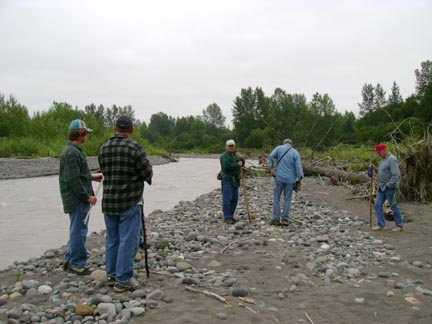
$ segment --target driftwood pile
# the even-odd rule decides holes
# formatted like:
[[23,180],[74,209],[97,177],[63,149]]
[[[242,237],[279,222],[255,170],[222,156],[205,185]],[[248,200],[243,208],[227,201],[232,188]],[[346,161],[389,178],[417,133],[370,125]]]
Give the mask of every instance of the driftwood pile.
[[[401,178],[399,186],[400,196],[400,200],[407,201],[412,201],[427,202],[432,200],[432,146],[431,137],[428,133],[425,138],[413,144],[400,143],[396,145],[393,154],[398,158],[401,174]],[[347,199],[355,199],[360,198],[369,199],[370,178],[368,177],[366,167],[364,172],[351,172],[347,170],[347,166],[336,162],[330,157],[326,157],[319,160],[303,160],[302,164],[305,176],[311,176],[326,177],[325,181],[332,185],[341,185],[349,187],[355,196]],[[252,166],[245,169],[247,176],[271,176],[268,167],[268,154],[262,153],[259,157],[259,166]],[[375,173],[373,189],[377,187],[377,181]]]
[[[319,160],[303,160],[302,165],[305,176],[315,176],[319,177],[324,185],[342,185],[349,188],[355,196],[347,199],[355,199],[362,198],[369,199],[369,187],[370,179],[367,175],[367,172],[353,172],[347,171],[347,165],[336,163],[330,156]],[[257,172],[262,175],[270,176],[270,172],[268,170],[268,154],[262,153],[259,157],[259,167],[251,167],[248,173],[252,176]]]
[[431,137],[428,133],[424,139],[410,145],[398,146],[396,149],[396,154],[400,162],[401,176],[400,187],[401,199],[409,201],[419,201],[424,203],[432,200],[432,148]]

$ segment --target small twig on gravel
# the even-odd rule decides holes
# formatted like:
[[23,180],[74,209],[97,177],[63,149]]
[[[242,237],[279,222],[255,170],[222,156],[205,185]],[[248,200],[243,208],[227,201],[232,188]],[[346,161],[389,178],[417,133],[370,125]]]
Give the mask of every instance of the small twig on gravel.
[[230,243],[225,247],[222,249],[220,253],[223,254],[228,248],[237,243],[258,237],[260,235],[256,235],[254,236],[248,237],[237,240]]
[[294,221],[302,225],[304,225],[308,227],[310,227],[309,224],[308,224],[304,222],[299,220],[292,217],[290,218],[293,222]]
[[165,276],[173,277],[176,275],[167,272],[151,271],[152,274],[162,275]]
[[256,302],[253,300],[249,298],[239,297],[238,296],[239,300],[240,300],[247,303],[251,304],[256,305]]
[[319,178],[321,181],[322,186],[325,186],[325,184],[320,174],[318,174]]
[[369,198],[369,193],[368,195],[358,196],[346,198],[345,200],[349,200],[360,199]]
[[254,310],[250,307],[244,304],[240,303],[238,305],[239,307],[243,307],[249,310],[255,314],[259,313],[258,312]]
[[315,324],[314,323],[310,317],[309,316],[307,312],[305,312],[305,315],[308,320],[311,324]]
[[214,293],[210,292],[206,290],[201,290],[195,289],[189,286],[185,286],[185,290],[192,291],[192,292],[201,293],[207,296],[215,298],[221,302],[228,304],[226,299],[223,297]]
[[280,321],[272,314],[273,319],[278,323],[280,323]]

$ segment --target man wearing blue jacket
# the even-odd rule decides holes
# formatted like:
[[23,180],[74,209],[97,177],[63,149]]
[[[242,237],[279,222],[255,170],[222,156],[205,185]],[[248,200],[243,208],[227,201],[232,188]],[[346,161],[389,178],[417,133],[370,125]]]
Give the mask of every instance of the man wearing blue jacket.
[[[291,139],[285,139],[282,145],[277,146],[271,153],[269,157],[269,167],[272,174],[275,178],[273,212],[273,217],[270,223],[272,225],[288,225],[291,202],[293,191],[296,188],[300,188],[302,180],[304,176],[302,167],[300,154],[293,147],[293,143]],[[282,215],[282,219],[280,219],[280,197],[283,191],[284,193],[284,205]]]
[[393,212],[396,227],[391,231],[400,232],[404,232],[404,227],[403,218],[397,200],[398,189],[398,184],[400,177],[400,171],[396,157],[387,150],[386,144],[378,144],[375,149],[375,154],[379,155],[382,159],[377,170],[378,176],[378,191],[375,202],[374,207],[377,217],[378,226],[373,227],[372,230],[377,231],[384,230],[386,227],[385,217],[384,216],[383,205],[386,199],[388,201]]

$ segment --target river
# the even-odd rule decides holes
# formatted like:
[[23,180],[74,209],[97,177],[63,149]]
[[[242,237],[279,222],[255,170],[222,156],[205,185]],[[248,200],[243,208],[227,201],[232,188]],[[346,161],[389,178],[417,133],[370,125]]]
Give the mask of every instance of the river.
[[[16,261],[25,261],[32,257],[37,257],[50,248],[57,248],[67,243],[68,238],[69,216],[63,213],[58,183],[58,176],[6,180],[0,180],[0,268],[4,268]],[[171,209],[181,200],[191,200],[220,186],[220,182],[215,179],[219,168],[219,159],[189,158],[181,158],[179,162],[155,166],[152,186],[146,184],[144,196],[145,200],[145,214],[149,215],[153,210],[160,209],[164,211]],[[93,208],[89,223],[89,233],[98,232],[105,228],[100,202]],[[93,183],[95,192],[99,183]],[[103,194],[101,189],[98,199]]]

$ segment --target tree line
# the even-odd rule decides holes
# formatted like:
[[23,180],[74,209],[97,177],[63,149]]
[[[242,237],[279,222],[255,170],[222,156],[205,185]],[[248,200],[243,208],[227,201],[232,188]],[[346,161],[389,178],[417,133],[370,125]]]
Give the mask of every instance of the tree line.
[[[340,143],[349,144],[372,144],[392,139],[400,141],[410,137],[421,137],[428,132],[432,122],[432,61],[425,61],[414,71],[416,78],[416,92],[405,99],[401,96],[398,84],[394,82],[388,96],[381,84],[374,85],[367,83],[362,87],[358,118],[351,112],[338,112],[329,94],[315,93],[309,102],[304,94],[290,93],[278,87],[269,97],[265,94],[261,87],[241,89],[239,95],[234,99],[232,109],[232,130],[226,126],[226,119],[219,105],[213,103],[203,109],[201,115],[193,116],[174,117],[162,112],[151,115],[148,125],[143,121],[135,120],[134,138],[147,148],[148,154],[162,154],[167,151],[172,152],[188,152],[217,153],[224,149],[224,141],[232,137],[244,148],[269,150],[275,145],[280,144],[284,138],[292,138],[297,145],[321,151]],[[21,156],[58,156],[65,142],[70,121],[77,118],[85,120],[88,126],[94,130],[89,141],[83,147],[88,155],[96,155],[100,145],[112,135],[113,126],[119,115],[127,115],[134,118],[135,112],[132,106],[117,106],[105,107],[101,105],[89,104],[82,109],[63,102],[54,102],[47,111],[37,112],[30,117],[27,108],[12,96],[7,98],[0,93],[0,157]]]

